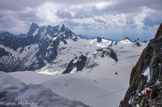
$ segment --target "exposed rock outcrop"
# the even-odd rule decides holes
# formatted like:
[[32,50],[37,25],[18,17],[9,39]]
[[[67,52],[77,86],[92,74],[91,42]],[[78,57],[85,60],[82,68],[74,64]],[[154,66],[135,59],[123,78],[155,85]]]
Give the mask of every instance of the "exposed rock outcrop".
[[101,37],[97,37],[97,41],[98,43],[102,42],[102,38]]
[[[149,44],[147,46],[143,51],[136,65],[132,70],[131,76],[130,79],[130,85],[127,91],[123,101],[121,101],[120,107],[132,107],[136,106],[141,107],[162,107],[162,24],[161,24],[154,38],[155,39],[150,40]],[[147,91],[147,89],[151,90],[151,92]]]
[[101,52],[101,57],[108,56],[117,62],[118,60],[116,53],[112,50],[114,49],[108,48],[106,49],[99,49],[96,51]]
[[126,37],[122,40],[129,40],[131,42],[133,41],[128,37]]
[[134,45],[132,46],[140,47],[141,46],[140,41],[139,39],[138,39],[134,41]]
[[108,48],[100,48],[102,49],[97,49],[93,54],[92,56],[86,56],[82,55],[78,57],[76,57],[70,61],[70,62],[63,73],[64,74],[68,73],[72,73],[80,71],[82,71],[82,69],[87,68],[92,68],[99,65],[96,61],[97,59],[102,57],[102,58],[106,57],[108,58],[112,58],[116,63],[118,60],[116,53],[112,50],[114,49]]
[[80,71],[85,67],[87,59],[87,57],[83,55],[79,56],[77,59],[77,57],[71,60],[66,69],[63,73],[63,74],[73,72]]

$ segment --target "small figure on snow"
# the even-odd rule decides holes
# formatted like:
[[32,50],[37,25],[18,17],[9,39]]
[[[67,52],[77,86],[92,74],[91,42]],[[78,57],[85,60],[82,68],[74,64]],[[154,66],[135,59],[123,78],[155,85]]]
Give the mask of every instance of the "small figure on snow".
[[119,73],[115,72],[115,76],[116,75]]

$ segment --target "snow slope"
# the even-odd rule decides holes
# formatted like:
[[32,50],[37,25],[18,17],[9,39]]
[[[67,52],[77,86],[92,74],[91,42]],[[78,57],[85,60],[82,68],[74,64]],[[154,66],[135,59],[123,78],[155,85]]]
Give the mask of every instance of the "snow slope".
[[[111,58],[107,56],[102,58],[103,57],[97,57],[96,61],[99,65],[92,68],[86,68],[81,71],[83,72],[75,72],[71,74],[66,74],[62,75],[61,73],[64,67],[59,66],[66,63],[75,57],[75,55],[72,53],[76,53],[76,56],[80,55],[78,54],[92,55],[96,50],[96,49],[105,47],[106,49],[111,42],[107,40],[104,41],[106,42],[97,43],[96,40],[85,40],[81,39],[76,43],[73,41],[66,41],[69,43],[66,45],[60,45],[59,49],[60,48],[66,48],[62,50],[60,50],[60,56],[56,58],[57,60],[57,64],[48,65],[39,71],[39,73],[36,72],[20,72],[10,73],[10,76],[11,75],[18,79],[24,81],[22,82],[29,83],[42,84],[46,87],[52,90],[58,94],[64,97],[74,100],[78,100],[93,107],[118,107],[120,102],[123,98],[128,86],[129,79],[132,67],[134,66],[142,51],[147,44],[142,42],[140,47],[134,45],[134,43],[127,41],[117,42],[117,44],[113,43],[111,47],[116,53],[118,58],[118,62],[116,62]],[[60,72],[55,72],[58,70]],[[114,73],[117,72],[117,75]],[[55,68],[56,66],[56,69],[52,69]],[[51,66],[51,68],[48,67]],[[46,75],[43,74],[48,74]]]
[[[21,81],[27,84],[32,84],[32,83],[36,84],[40,84],[46,81],[53,79],[58,78],[58,77],[50,73],[50,75],[45,75],[40,73],[29,71],[24,71],[22,72],[21,70],[20,72],[10,73],[9,73],[12,77],[16,78]],[[59,78],[61,76],[60,74]]]
[[8,85],[12,85],[13,84],[21,86],[25,84],[24,83],[16,79],[9,75],[8,75],[5,73],[1,71],[0,72],[0,86],[3,86],[7,84]]
[[21,82],[7,74],[2,72],[0,72],[0,92],[1,96],[0,101],[1,102],[0,105],[2,107],[14,107],[12,106],[19,107],[88,107],[88,106],[80,102],[66,99],[66,98],[61,97],[56,94],[49,89],[46,88],[41,85],[37,85],[33,84],[26,85],[22,82]]
[[54,91],[60,95],[65,96],[68,98],[72,99],[85,100],[89,98],[90,96],[94,97],[96,95],[100,95],[101,93],[104,94],[105,92],[105,90],[100,87],[94,80],[90,79],[85,76],[81,76],[74,73],[75,74],[69,74],[62,76],[64,77],[59,78],[44,82],[43,84],[44,86],[49,88]]

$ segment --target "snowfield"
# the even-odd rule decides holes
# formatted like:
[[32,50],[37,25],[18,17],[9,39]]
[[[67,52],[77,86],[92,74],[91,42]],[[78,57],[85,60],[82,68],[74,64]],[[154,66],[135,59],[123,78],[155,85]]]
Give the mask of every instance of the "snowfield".
[[78,40],[76,41],[74,41],[70,39],[67,40],[67,45],[65,45],[62,41],[59,46],[58,53],[59,54],[56,58],[52,63],[46,65],[46,66],[39,70],[39,71],[47,73],[46,72],[46,71],[49,72],[54,72],[56,71],[57,73],[55,74],[59,74],[58,73],[58,71],[63,72],[63,71],[66,67],[69,62],[74,58],[77,56],[80,56],[82,54],[86,56],[91,55],[98,49],[101,48],[108,47],[111,43],[111,41],[103,39],[103,42],[101,43],[95,42],[97,41],[96,39],[92,40],[90,40],[82,39],[78,37]]
[[53,92],[49,89],[46,88],[41,85],[32,84],[26,85],[23,82],[19,81],[16,79],[5,73],[1,72],[0,73],[0,77],[1,75],[0,82],[0,92],[1,96],[0,101],[0,106],[7,107],[43,107],[88,107],[88,106],[80,102],[66,99],[66,98],[61,97]]
[[[75,41],[67,40],[67,45],[60,44],[59,49],[59,56],[54,60],[52,64],[48,64],[43,68],[39,70],[33,72],[29,71],[9,73],[13,77],[27,84],[40,84],[49,89],[50,89],[57,94],[64,97],[69,99],[74,100],[80,101],[92,107],[119,107],[120,102],[123,98],[128,86],[131,70],[136,63],[143,49],[146,47],[147,43],[139,42],[141,46],[136,46],[135,43],[128,41],[130,40],[125,40],[115,43],[108,40],[104,40],[100,43],[96,42],[96,40],[87,40],[79,38],[77,42]],[[110,48],[112,48],[117,55],[118,59],[118,63],[108,56],[102,57],[98,57],[94,60],[98,65],[94,67],[90,68],[85,68],[81,71],[68,74],[61,74],[65,69],[68,63],[74,58],[82,54],[86,56],[93,55],[97,49],[102,48],[107,48],[111,44]]]

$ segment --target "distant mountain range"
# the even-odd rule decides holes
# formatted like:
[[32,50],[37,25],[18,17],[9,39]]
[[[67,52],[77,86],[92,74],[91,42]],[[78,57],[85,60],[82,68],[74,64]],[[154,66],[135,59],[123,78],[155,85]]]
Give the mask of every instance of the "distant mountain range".
[[[114,43],[117,44],[118,42],[113,40],[109,40],[98,37],[97,38],[95,42],[91,43],[90,44],[91,40],[86,40],[85,37],[80,35],[78,36],[69,29],[64,25],[60,26],[59,25],[55,26],[54,27],[49,25],[47,26],[40,26],[36,23],[32,23],[29,30],[27,34],[14,35],[14,34],[7,32],[0,32],[0,71],[11,72],[29,70],[35,70],[40,69],[44,66],[53,64],[56,69],[59,65],[59,68],[65,68],[68,64],[74,57],[79,56],[83,53],[85,55],[91,51],[92,54],[95,51],[100,47],[103,47],[97,43],[102,43],[102,40],[106,41],[107,45],[106,46],[107,48],[113,45]],[[84,45],[91,47],[92,44],[95,47],[91,48],[84,52],[83,51],[82,49],[86,49]],[[139,40],[137,40],[133,43],[137,46],[141,46]],[[123,40],[123,41],[130,42],[132,42],[128,37],[124,39]],[[67,50],[65,51],[62,54],[62,50]],[[75,48],[75,51],[70,49]],[[67,57],[65,58],[63,60],[63,57]],[[57,67],[55,66],[58,65]]]
[[[137,72],[131,76],[133,82],[133,88],[130,87],[130,90],[134,93],[127,93],[123,104],[128,104],[128,102],[135,104],[141,100],[137,99],[136,101],[136,97],[140,98],[138,92],[144,92],[136,90],[140,87],[143,91],[143,85],[140,85],[147,81],[146,75],[141,75],[144,73],[137,71],[139,70],[147,68],[148,62],[150,61],[149,68],[158,70],[158,66],[159,61],[156,57],[160,57],[159,53],[160,53],[160,43],[161,36],[157,37],[157,38],[152,45],[152,40],[148,48],[143,51],[143,49],[147,46],[148,42],[143,42],[138,39],[134,41],[127,37],[120,41],[109,40],[101,37],[97,37],[93,39],[87,39],[79,37],[64,25],[60,26],[40,26],[33,22],[27,34],[15,35],[11,33],[7,32],[0,32],[0,71],[9,72],[13,73],[5,73],[1,72],[2,85],[6,85],[1,87],[2,99],[6,98],[11,100],[11,98],[6,96],[14,94],[12,98],[16,100],[13,101],[22,100],[36,101],[40,104],[47,106],[50,104],[54,105],[51,98],[56,100],[55,105],[58,101],[58,106],[61,106],[65,104],[71,106],[80,105],[78,106],[88,107],[87,105],[98,107],[102,106],[106,107],[109,105],[112,107],[117,107],[125,92],[128,86],[128,82],[130,77],[130,72],[132,68],[135,64],[139,57],[145,59],[139,62],[135,68]],[[71,99],[80,101],[84,103],[77,102],[68,104],[66,104],[73,101],[69,100],[65,100],[64,98],[58,97],[58,95]],[[43,103],[41,98],[37,100],[38,97],[42,96],[42,93],[45,93],[42,98],[46,100],[50,99],[50,101]],[[18,81],[8,75],[12,76],[24,82]],[[140,57],[141,53],[143,52],[146,57]],[[26,84],[41,84],[39,85],[23,85]],[[59,95],[54,94],[50,90],[58,94]],[[57,98],[61,98],[61,99],[57,101]],[[39,75],[41,74],[48,74],[46,75]],[[154,67],[154,61],[156,65]],[[155,80],[154,83],[158,83]],[[21,88],[19,85],[22,84]],[[50,89],[48,91],[46,88]],[[152,63],[152,59],[154,59]],[[154,75],[154,73],[150,74]],[[32,95],[30,94],[32,91]],[[24,72],[17,72],[22,71]],[[35,72],[28,72],[33,71]],[[135,84],[138,83],[139,85]]]
[[[100,36],[90,36],[79,34],[78,35],[79,37],[85,39],[96,39]],[[101,37],[100,38],[108,40],[115,41],[115,40],[109,38],[105,38]]]
[[33,70],[38,69],[44,66],[56,58],[58,52],[57,48],[61,41],[63,44],[67,44],[66,40],[69,39],[74,40],[72,41],[77,41],[78,37],[70,30],[63,25],[61,26],[53,26],[55,27],[49,26],[39,26],[35,23],[32,23],[32,24],[27,35],[23,35],[24,36],[26,37],[20,38],[22,35],[15,35],[8,32],[1,32],[0,35],[0,68],[2,71],[11,72],[21,70]]

